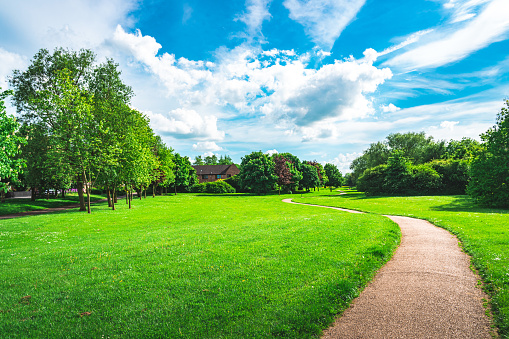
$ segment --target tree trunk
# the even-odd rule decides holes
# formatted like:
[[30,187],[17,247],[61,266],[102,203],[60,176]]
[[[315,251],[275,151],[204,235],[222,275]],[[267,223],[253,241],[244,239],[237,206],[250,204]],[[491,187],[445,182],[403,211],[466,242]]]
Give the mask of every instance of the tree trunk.
[[113,211],[114,209],[115,211],[116,195],[116,191],[114,186],[113,188],[113,192],[112,207],[111,205]]
[[36,201],[36,190],[38,190],[34,187],[32,187],[31,190],[31,201]]
[[77,186],[77,190],[79,198],[80,209],[78,210],[83,211],[85,211],[86,210],[85,205],[85,203],[83,191],[84,185],[83,179],[83,175],[81,174],[78,175]]
[[131,209],[132,192],[132,187],[129,194],[128,192],[129,200],[128,198],[129,202],[129,209]]
[[127,184],[125,186],[126,200],[126,204],[128,204],[129,199],[129,195],[128,191]]
[[61,190],[62,198],[65,198],[65,190],[63,187]]
[[89,215],[91,213],[90,198],[90,178],[87,179],[85,171],[84,172],[83,174],[86,181],[85,185],[86,185],[87,203],[87,211]]
[[144,189],[144,197],[146,200],[147,194],[147,189],[148,187]]
[[1,203],[4,203],[5,201],[5,193],[3,189],[0,193],[0,199]]
[[107,195],[108,207],[112,207],[112,203],[111,199],[110,190],[108,186],[107,188]]
[[155,181],[153,184],[153,188],[152,186],[153,190],[153,198],[155,198]]
[[176,184],[174,185],[175,189],[175,195],[177,195],[177,193]]

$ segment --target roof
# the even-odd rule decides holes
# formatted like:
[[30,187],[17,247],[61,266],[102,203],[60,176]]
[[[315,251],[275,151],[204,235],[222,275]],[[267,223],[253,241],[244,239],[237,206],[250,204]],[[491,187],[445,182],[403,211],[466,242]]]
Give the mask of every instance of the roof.
[[226,174],[226,173],[231,166],[234,171],[239,171],[236,165],[232,164],[233,165],[199,165],[191,166],[197,171],[195,172],[199,175],[204,175],[208,174],[213,175]]

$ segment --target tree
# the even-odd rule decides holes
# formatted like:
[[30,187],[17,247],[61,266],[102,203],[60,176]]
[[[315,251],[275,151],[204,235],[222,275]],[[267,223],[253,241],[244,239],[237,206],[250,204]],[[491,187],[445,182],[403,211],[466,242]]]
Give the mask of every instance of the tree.
[[306,189],[308,191],[312,188],[316,187],[320,185],[320,181],[316,167],[313,166],[305,163],[303,163],[301,167],[302,176],[302,180],[300,181],[300,185]]
[[275,153],[272,158],[275,164],[274,168],[274,172],[277,177],[278,192],[280,196],[282,186],[283,187],[286,187],[293,183],[292,178],[292,174],[290,170],[288,160],[284,157]]
[[239,176],[242,186],[247,190],[258,193],[265,193],[271,190],[277,181],[277,177],[274,173],[275,164],[269,156],[259,151],[258,152],[254,152],[242,158],[241,168]]
[[316,161],[304,161],[304,163],[312,166],[316,168],[319,179],[319,183],[314,187],[319,187],[324,185],[328,180],[328,179],[325,173],[323,166],[320,164],[315,160]]
[[460,160],[464,159],[469,162],[473,159],[477,152],[481,150],[481,144],[477,141],[473,139],[464,137],[460,141],[454,140],[449,141],[446,147],[446,152],[445,157],[449,159]]
[[329,163],[327,163],[324,167],[325,173],[328,179],[327,183],[331,190],[332,192],[332,187],[340,187],[343,183],[343,178],[341,173],[338,169],[337,166]]
[[[13,102],[17,109],[21,121],[24,125],[41,124],[45,127],[42,129],[52,136],[49,143],[53,142],[53,132],[58,129],[59,133],[63,132],[61,122],[74,134],[79,131],[65,120],[65,111],[72,111],[73,99],[81,105],[81,114],[88,110],[85,106],[90,106],[91,96],[85,95],[88,89],[88,81],[91,77],[95,55],[89,50],[71,51],[60,48],[50,54],[48,50],[42,49],[37,52],[27,70],[23,72],[15,69],[9,83],[14,89]],[[80,200],[80,210],[85,211],[85,206],[83,192],[84,183],[83,172],[79,171],[72,173],[78,183],[78,192]],[[49,158],[51,166],[61,166],[56,172],[67,172],[77,168],[63,168],[68,165],[62,158],[56,157],[57,153],[53,152],[53,157]],[[66,109],[58,106],[62,104],[70,105]],[[65,143],[65,135],[61,134],[61,141]],[[72,142],[69,138],[68,146],[73,146]],[[50,145],[50,151],[57,143]],[[69,154],[62,152],[61,155],[68,156]]]
[[175,165],[174,172],[175,179],[174,183],[175,195],[177,194],[177,186],[181,189],[186,189],[195,184],[197,180],[196,179],[196,171],[192,167],[188,157],[182,157],[179,153],[175,153],[174,160]]
[[9,190],[11,183],[18,180],[18,176],[25,165],[25,161],[17,157],[20,151],[21,146],[25,144],[26,140],[18,134],[19,125],[14,117],[11,117],[7,115],[4,103],[5,98],[13,92],[9,91],[4,91],[2,92],[0,87],[0,149],[3,149],[0,153],[0,187],[1,201],[4,202],[5,198],[5,194]]
[[225,155],[224,157],[221,155],[218,161],[218,164],[221,165],[230,165],[234,164],[230,156],[229,155]]
[[494,207],[509,207],[509,100],[505,100],[505,105],[498,114],[496,124],[485,133],[480,136],[483,142],[482,148],[474,158],[471,164],[471,180],[467,189],[468,194],[474,198],[479,204]]
[[207,165],[217,165],[218,163],[218,159],[216,155],[214,154],[210,155],[212,156],[206,156],[204,160],[206,166]]
[[205,165],[205,162],[203,161],[202,156],[196,156],[194,160],[194,165]]

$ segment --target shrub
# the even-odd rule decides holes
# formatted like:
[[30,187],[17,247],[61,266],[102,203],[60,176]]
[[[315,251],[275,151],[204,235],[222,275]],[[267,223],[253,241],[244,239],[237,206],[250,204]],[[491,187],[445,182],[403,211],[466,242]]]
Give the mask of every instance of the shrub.
[[421,164],[423,165],[412,166],[412,176],[411,185],[405,188],[406,193],[411,194],[426,194],[435,193],[441,184],[441,176],[428,164]]
[[469,167],[466,160],[446,159],[448,160],[435,160],[430,163],[430,165],[441,177],[441,184],[437,191],[443,194],[465,194],[466,189],[469,179]]
[[388,165],[380,165],[375,167],[365,170],[361,176],[357,180],[357,189],[366,193],[367,194],[376,194],[385,193],[384,185],[386,177],[387,169]]
[[214,182],[209,182],[198,184],[193,185],[191,188],[191,192],[196,193],[235,193],[236,191],[232,186],[223,180],[219,180]]

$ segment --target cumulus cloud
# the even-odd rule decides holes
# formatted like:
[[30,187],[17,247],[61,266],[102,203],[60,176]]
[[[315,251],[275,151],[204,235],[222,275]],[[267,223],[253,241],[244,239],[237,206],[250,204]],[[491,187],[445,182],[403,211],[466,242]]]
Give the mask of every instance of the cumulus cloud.
[[333,64],[325,65],[318,69],[309,68],[310,54],[297,55],[294,51],[276,50],[264,51],[260,49],[242,45],[230,50],[222,49],[217,52],[215,62],[194,61],[183,58],[176,60],[174,55],[166,53],[158,55],[161,45],[151,36],[143,36],[139,30],[133,34],[127,33],[119,26],[115,33],[114,42],[133,55],[135,59],[160,78],[166,86],[169,96],[180,102],[182,107],[215,107],[219,113],[215,116],[226,116],[232,107],[238,115],[261,115],[273,121],[280,127],[291,125],[306,126],[331,118],[338,119],[352,119],[364,117],[374,112],[369,95],[375,91],[380,84],[392,77],[392,73],[388,68],[380,69],[373,65],[377,52],[371,49],[365,51],[363,59],[336,60]]
[[192,109],[183,109],[179,108],[171,111],[167,114],[154,113],[150,112],[145,112],[150,120],[152,128],[156,131],[164,135],[170,135],[179,138],[193,138],[215,140],[220,140],[224,139],[225,132],[217,130],[217,118],[214,116],[202,116]]
[[352,172],[349,168],[353,160],[361,156],[363,154],[358,152],[357,152],[354,152],[350,153],[342,153],[338,154],[338,156],[327,162],[337,166],[339,170],[344,176],[345,173]]
[[364,4],[366,0],[286,0],[282,3],[290,12],[290,18],[303,25],[306,32],[320,48],[327,51],[331,50],[336,40],[349,23],[353,20],[358,12]]
[[381,105],[380,108],[383,113],[393,113],[401,109],[401,108],[398,107],[391,103],[388,105]]
[[509,17],[507,13],[509,10],[509,2],[506,0],[493,0],[485,6],[482,12],[456,29],[457,25],[452,28],[438,31],[435,36],[435,40],[415,48],[396,56],[388,61],[386,65],[395,66],[409,70],[419,68],[424,68],[439,67],[463,59],[469,55],[495,42],[505,39],[509,31]]
[[193,147],[192,145],[193,150],[201,152],[212,152],[219,151],[223,150],[223,148],[217,145],[215,142],[206,141],[204,142],[198,142],[197,144],[193,144]]
[[270,156],[274,155],[272,154],[276,154],[280,153],[275,149],[271,149],[273,150],[268,150],[264,153]]

